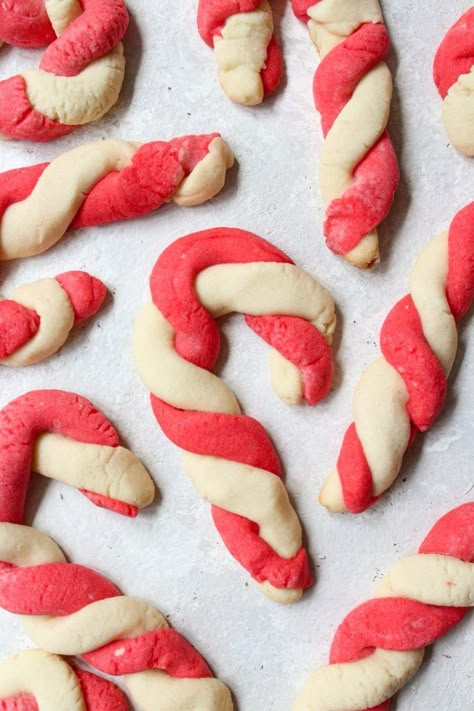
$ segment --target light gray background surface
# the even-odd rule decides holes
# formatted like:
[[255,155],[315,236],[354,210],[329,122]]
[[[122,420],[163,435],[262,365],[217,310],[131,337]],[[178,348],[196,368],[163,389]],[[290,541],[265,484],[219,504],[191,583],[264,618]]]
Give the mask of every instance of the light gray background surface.
[[[453,507],[474,498],[472,397],[474,388],[472,315],[462,322],[459,351],[444,412],[434,427],[411,448],[397,483],[376,507],[358,518],[331,516],[315,503],[318,486],[335,461],[345,427],[350,421],[352,391],[365,365],[377,356],[379,326],[396,300],[406,293],[409,268],[423,245],[450,222],[456,211],[473,197],[474,163],[458,155],[450,146],[441,122],[441,102],[431,78],[432,57],[445,32],[470,5],[466,0],[423,2],[385,0],[383,7],[393,46],[388,60],[396,81],[390,129],[401,163],[402,179],[393,208],[381,231],[382,265],[373,273],[359,273],[326,250],[320,233],[323,210],[315,179],[317,161],[322,141],[319,118],[312,105],[311,84],[317,59],[305,27],[294,18],[288,2],[273,1],[277,29],[286,62],[286,75],[280,90],[257,109],[231,105],[219,88],[212,53],[196,33],[194,0],[180,2],[128,0],[133,19],[124,44],[128,60],[126,82],[119,104],[104,120],[50,144],[3,143],[0,148],[0,170],[45,161],[80,143],[113,136],[142,141],[219,130],[234,150],[238,164],[230,174],[224,192],[209,204],[189,210],[170,205],[145,218],[71,233],[54,248],[39,257],[0,266],[2,293],[20,284],[71,269],[85,269],[105,280],[113,296],[99,316],[75,331],[62,351],[42,364],[23,369],[0,369],[0,405],[34,388],[61,388],[80,392],[105,411],[130,447],[145,461],[162,495],[134,521],[97,508],[73,489],[33,476],[26,521],[49,533],[73,561],[93,567],[111,578],[125,593],[146,598],[169,616],[170,622],[200,649],[216,673],[233,688],[239,711],[286,711],[309,671],[326,662],[332,635],[345,614],[370,596],[374,581],[399,557],[413,552],[437,518]],[[267,366],[267,347],[245,328],[241,316],[225,320],[220,372],[236,393],[245,412],[261,420],[272,437],[284,463],[286,483],[301,518],[317,578],[315,587],[295,607],[280,608],[261,596],[242,569],[230,557],[212,526],[208,504],[198,499],[181,467],[179,451],[160,432],[132,362],[130,343],[135,316],[148,296],[147,282],[153,264],[164,247],[188,232],[221,225],[244,227],[272,241],[330,289],[337,303],[339,323],[336,345],[337,378],[331,395],[315,408],[283,406],[271,391]],[[429,651],[424,666],[395,703],[397,711],[418,711],[432,708],[465,711],[474,707],[472,654],[473,616]],[[18,620],[0,611],[1,659],[29,645]],[[4,47],[0,53],[2,78],[36,62],[41,53]]]

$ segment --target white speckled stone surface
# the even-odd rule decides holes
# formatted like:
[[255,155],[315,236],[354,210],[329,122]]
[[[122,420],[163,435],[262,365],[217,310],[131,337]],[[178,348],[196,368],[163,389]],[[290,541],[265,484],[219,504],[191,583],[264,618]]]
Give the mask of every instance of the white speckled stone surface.
[[[62,351],[42,364],[23,369],[0,369],[0,405],[32,388],[60,388],[78,391],[107,412],[127,443],[146,462],[163,496],[133,521],[96,508],[76,491],[33,476],[28,508],[28,521],[54,537],[73,561],[97,568],[127,592],[154,602],[205,656],[217,675],[231,685],[239,711],[287,711],[309,670],[326,662],[331,638],[338,623],[350,609],[370,596],[374,580],[398,557],[413,552],[437,518],[453,507],[474,498],[472,399],[474,388],[472,313],[462,322],[460,346],[444,412],[427,436],[419,437],[407,456],[401,477],[379,504],[359,518],[330,516],[315,503],[319,484],[334,463],[350,414],[352,390],[364,366],[378,354],[378,329],[393,303],[406,292],[409,268],[419,250],[474,195],[474,164],[451,149],[441,121],[441,103],[431,78],[432,55],[447,30],[469,5],[467,0],[420,2],[413,0],[384,0],[383,6],[393,45],[389,58],[396,85],[390,130],[401,161],[402,181],[391,213],[381,230],[382,265],[373,273],[358,273],[326,250],[321,235],[322,206],[315,180],[317,158],[321,145],[319,118],[312,106],[311,83],[317,59],[305,28],[294,17],[288,2],[273,1],[287,72],[281,89],[260,108],[246,109],[230,104],[218,86],[212,54],[196,33],[194,0],[170,1],[128,0],[133,19],[125,41],[128,62],[126,84],[118,105],[105,119],[51,144],[1,143],[0,170],[47,160],[78,143],[114,136],[142,141],[219,130],[234,149],[238,162],[222,195],[207,205],[190,210],[171,205],[144,219],[74,232],[43,256],[0,266],[2,289],[70,269],[85,269],[105,280],[113,296],[97,318],[76,330]],[[332,395],[321,406],[289,408],[279,402],[270,389],[266,348],[236,317],[225,321],[221,373],[237,394],[245,411],[261,420],[273,439],[285,465],[287,487],[301,517],[317,578],[315,587],[293,608],[279,608],[263,597],[225,550],[211,523],[208,505],[198,499],[181,467],[179,451],[160,433],[132,363],[130,343],[135,314],[147,297],[147,282],[153,263],[166,244],[191,231],[225,224],[249,229],[273,241],[333,292],[340,317],[336,341],[337,379]],[[428,653],[422,670],[399,696],[396,711],[439,709],[463,711],[474,708],[472,653],[474,622],[472,615]],[[0,611],[0,658],[19,651],[29,644],[18,620]],[[0,52],[1,78],[37,61],[40,53],[3,47]]]

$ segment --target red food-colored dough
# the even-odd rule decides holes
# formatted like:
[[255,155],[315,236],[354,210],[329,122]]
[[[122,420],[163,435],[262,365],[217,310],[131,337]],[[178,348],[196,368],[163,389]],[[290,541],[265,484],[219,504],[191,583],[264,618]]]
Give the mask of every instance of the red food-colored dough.
[[453,25],[445,36],[439,47],[434,59],[433,72],[434,80],[440,94],[444,100],[451,86],[456,83],[461,74],[469,74],[474,63],[474,7],[472,7]]
[[[382,326],[380,342],[382,352],[387,361],[394,367],[403,379],[409,395],[407,409],[412,425],[412,439],[417,431],[425,431],[430,427],[440,412],[444,403],[447,385],[445,375],[437,358],[430,348],[424,336],[419,316],[409,295],[397,302]],[[454,318],[458,321],[467,311],[474,299],[474,201],[456,215],[450,226],[448,244],[448,272],[446,286],[446,296]],[[360,513],[376,501],[372,494],[372,476],[353,423],[347,431],[340,452],[337,466],[340,477],[346,509],[354,513]]]
[[[468,608],[444,607],[424,604],[414,600],[399,598],[383,598],[369,600],[353,610],[343,621],[337,630],[331,647],[330,664],[349,662],[359,660],[372,654],[375,648],[397,651],[406,651],[419,649],[433,643],[464,618]],[[419,553],[425,554],[432,553],[451,556],[467,562],[474,562],[474,502],[470,502],[451,511],[438,521],[420,546]],[[389,711],[390,700],[377,706],[362,711]]]

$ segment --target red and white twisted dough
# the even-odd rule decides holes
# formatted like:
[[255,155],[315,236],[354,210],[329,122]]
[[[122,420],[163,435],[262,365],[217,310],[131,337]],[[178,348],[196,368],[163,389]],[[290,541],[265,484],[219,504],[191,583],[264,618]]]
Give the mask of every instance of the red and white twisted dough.
[[320,113],[325,140],[320,157],[319,178],[322,197],[326,210],[324,230],[327,246],[358,268],[370,268],[379,261],[377,226],[387,217],[399,180],[399,169],[393,146],[386,130],[392,93],[392,78],[387,65],[382,61],[389,49],[390,42],[378,0],[292,0],[293,9],[297,17],[306,23],[321,58],[320,64],[314,77],[313,89],[316,108]]
[[418,431],[426,431],[436,419],[443,406],[447,389],[447,382],[457,351],[457,323],[471,306],[474,296],[474,201],[455,215],[449,230],[431,240],[416,260],[410,276],[410,293],[398,302],[386,318],[381,330],[380,343],[383,356],[368,367],[357,385],[353,401],[354,421],[345,434],[336,469],[325,482],[320,497],[320,502],[331,511],[361,512],[373,504],[382,493],[391,486],[399,472],[404,454]]
[[43,279],[18,287],[10,293],[9,297],[0,301],[0,365],[21,366],[36,363],[47,358],[61,348],[73,328],[92,316],[100,309],[106,295],[106,287],[100,280],[83,271],[71,271],[60,274],[53,279]]
[[0,711],[129,711],[129,705],[121,690],[109,681],[89,672],[73,667],[61,657],[47,653],[39,649],[31,649],[14,656],[0,664]]
[[168,438],[185,451],[184,466],[200,495],[211,502],[214,522],[229,551],[260,585],[263,592],[277,602],[295,602],[312,582],[302,538],[301,526],[281,479],[281,463],[265,429],[254,419],[242,414],[235,395],[212,371],[220,349],[220,333],[215,318],[234,311],[245,314],[246,324],[273,347],[271,355],[272,385],[279,397],[292,404],[304,399],[310,406],[326,396],[330,388],[333,370],[330,344],[336,321],[334,303],[329,293],[278,249],[252,233],[225,227],[195,233],[179,239],[164,251],[155,265],[150,280],[152,301],[144,307],[137,319],[133,340],[134,357],[139,375],[151,393],[151,402],[156,419]]
[[435,83],[443,100],[443,120],[451,142],[459,151],[470,157],[474,157],[474,7],[471,7],[451,28],[444,38],[435,56],[433,71]]
[[51,162],[0,173],[0,261],[35,255],[45,251],[59,241],[68,228],[97,225],[147,214],[169,201],[186,206],[201,204],[218,193],[223,187],[227,170],[233,163],[232,153],[218,133],[206,135],[180,137],[167,142],[158,141],[142,144],[114,139],[83,145],[59,156]]
[[330,650],[330,665],[319,669],[308,678],[293,707],[295,711],[388,711],[391,697],[408,682],[422,664],[425,647],[432,644],[462,620],[468,609],[474,605],[474,501],[450,511],[438,521],[420,546],[418,553],[400,560],[389,571],[376,587],[374,598],[357,607],[345,618],[337,630]]
[[22,47],[38,47],[49,45],[43,55],[38,69],[29,69],[20,74],[0,82],[0,137],[38,141],[46,141],[68,134],[79,126],[101,118],[117,101],[123,80],[125,63],[121,40],[127,28],[129,17],[123,0],[10,0],[0,3],[0,41]]
[[[141,600],[125,596],[110,581],[88,568],[68,563],[56,543],[43,533],[23,524],[25,501],[31,469],[79,488],[97,505],[131,516],[153,499],[153,483],[143,466],[131,452],[119,446],[116,432],[106,418],[86,400],[75,394],[59,391],[34,391],[11,402],[0,413],[0,607],[22,616],[27,633],[36,644],[48,652],[65,655],[80,655],[95,668],[108,674],[124,674],[131,695],[144,711],[175,711],[180,710],[232,711],[232,702],[228,689],[216,679],[195,649],[178,633],[170,629],[165,619],[155,608]],[[83,709],[78,705],[63,707],[71,711]]]
[[283,69],[283,63],[279,47],[273,34],[273,19],[271,7],[267,0],[199,0],[198,9],[198,30],[203,40],[213,49],[218,68],[219,81],[226,95],[235,102],[246,105],[255,105],[261,103],[264,97],[274,91],[280,83]]

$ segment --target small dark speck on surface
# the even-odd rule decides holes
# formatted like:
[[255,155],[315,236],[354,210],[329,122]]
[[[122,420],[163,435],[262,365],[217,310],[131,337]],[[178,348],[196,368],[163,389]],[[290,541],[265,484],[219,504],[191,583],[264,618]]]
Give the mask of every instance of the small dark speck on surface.
[[451,655],[447,654],[443,654],[443,658],[444,657],[448,659],[451,659],[452,657]]
[[191,113],[189,112],[186,113],[188,114],[186,115],[191,116]]
[[245,587],[248,587],[248,582],[245,582]]
[[62,493],[60,493],[60,499],[63,500],[64,500],[64,497]]
[[171,91],[172,89],[172,87],[168,86],[168,91]]
[[403,477],[402,480],[402,482],[406,482],[407,481],[407,477]]

